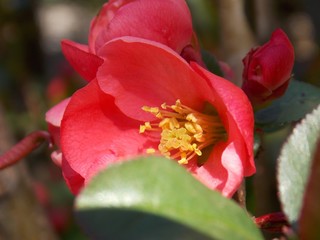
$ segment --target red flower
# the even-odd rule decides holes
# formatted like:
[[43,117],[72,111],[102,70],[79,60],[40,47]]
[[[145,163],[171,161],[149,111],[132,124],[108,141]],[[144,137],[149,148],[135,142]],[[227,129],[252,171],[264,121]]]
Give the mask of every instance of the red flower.
[[64,114],[61,125],[61,146],[63,154],[62,167],[63,174],[72,192],[76,194],[98,171],[115,162],[127,160],[139,154],[160,154],[176,160],[187,169],[198,179],[211,189],[216,189],[229,197],[236,191],[244,176],[252,175],[255,171],[253,159],[253,114],[251,106],[244,93],[230,82],[207,71],[195,63],[187,64],[184,59],[171,49],[155,42],[131,37],[125,37],[111,41],[103,46],[100,52],[105,59],[97,74],[97,78],[78,91],[72,96]]
[[[192,46],[197,44],[191,41],[197,41],[193,33],[191,16],[187,5],[184,0],[111,0],[104,5],[98,15],[92,20],[89,35],[89,45],[84,45],[67,40],[62,40],[62,48],[64,55],[77,72],[85,79],[89,82],[96,77],[97,70],[104,61],[99,54],[100,48],[107,42],[115,38],[127,35],[144,38],[162,43],[168,46],[179,53],[186,59],[196,61],[202,64],[199,52]],[[46,118],[50,130],[54,129],[52,132],[57,145],[59,146],[59,139],[60,123],[68,102],[66,101],[55,106],[47,113]],[[57,164],[61,164],[62,155],[59,149],[53,152],[52,157],[53,161]],[[51,116],[54,112],[58,112],[57,116]]]
[[197,45],[193,32],[191,15],[185,0],[112,0],[103,5],[98,15],[92,20],[90,29],[88,46],[79,44],[68,40],[62,41],[62,49],[65,56],[70,63],[81,76],[88,81],[94,79],[97,69],[102,63],[99,51],[104,44],[113,39],[125,36],[132,36],[155,41],[166,45],[178,53],[186,56],[187,60],[195,60],[201,62],[200,53],[194,49],[193,45]]
[[279,97],[283,95],[288,86],[291,75],[294,62],[294,50],[290,41],[286,35],[281,29],[278,29],[273,32],[272,36],[269,42],[260,47],[251,50],[243,60],[244,67],[243,76],[243,84],[242,88],[246,93],[253,104],[258,105]]

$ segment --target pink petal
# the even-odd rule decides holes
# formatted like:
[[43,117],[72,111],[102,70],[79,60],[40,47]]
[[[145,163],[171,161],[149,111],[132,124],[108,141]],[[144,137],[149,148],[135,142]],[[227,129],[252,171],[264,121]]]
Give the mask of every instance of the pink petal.
[[103,60],[97,56],[89,52],[88,46],[82,45],[69,40],[63,40],[61,43],[62,51],[64,55],[71,65],[78,73],[79,75],[89,82],[95,78],[97,70],[101,64],[102,64]]
[[[61,144],[64,157],[68,167],[81,176],[85,182],[89,181],[98,171],[112,163],[125,160],[140,153],[143,153],[145,148],[156,147],[155,143],[148,142],[145,136],[139,133],[139,128],[140,122],[131,119],[122,114],[114,104],[114,98],[103,93],[98,86],[96,80],[93,80],[85,87],[77,91],[72,97],[63,118],[61,128]],[[65,178],[68,179],[68,175],[63,168]],[[72,189],[72,183],[70,185]]]
[[99,52],[101,56],[107,56],[104,63],[99,69],[97,75],[97,79],[102,90],[103,91],[115,97],[115,103],[124,114],[137,120],[146,121],[154,118],[152,115],[141,110],[141,106],[159,106],[163,103],[174,104],[178,98],[186,105],[195,109],[201,108],[204,102],[203,95],[209,95],[209,88],[205,81],[195,74],[186,62],[176,53],[171,49],[161,44],[151,41],[130,37],[123,38],[114,40],[105,45]]
[[54,163],[59,167],[63,166],[62,165],[62,162],[63,156],[61,151],[59,150],[55,150],[57,151],[53,151],[51,154],[51,158]]
[[243,164],[241,158],[238,153],[234,143],[233,142],[229,143],[221,143],[216,145],[212,151],[210,156],[205,164],[197,169],[195,172],[195,177],[211,189],[220,191],[224,196],[229,197],[233,195],[240,185],[243,179]]
[[106,28],[100,35],[96,37],[96,52],[107,42],[115,38],[126,36],[130,36],[142,38],[159,42],[168,46],[179,53],[180,53],[183,48],[190,43],[193,31],[191,17],[187,4],[184,0],[136,0],[125,4],[115,12],[113,17]]
[[68,104],[70,100],[70,98],[66,98],[68,99],[65,99],[58,104],[53,107],[46,113],[45,118],[46,122],[54,126],[59,127],[60,127],[61,122],[65,109]]
[[[53,142],[56,146],[60,147],[60,129],[61,121],[63,117],[65,110],[71,98],[67,98],[56,105],[49,110],[46,114],[45,119],[48,124],[48,129],[52,137],[53,141]],[[56,158],[57,155],[53,152],[53,155],[51,155],[52,159],[57,165],[61,165],[61,158]]]

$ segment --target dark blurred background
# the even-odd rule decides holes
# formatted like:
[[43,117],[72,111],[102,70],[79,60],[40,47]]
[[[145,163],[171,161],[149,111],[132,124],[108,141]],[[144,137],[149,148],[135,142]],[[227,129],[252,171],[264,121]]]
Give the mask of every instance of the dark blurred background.
[[[60,40],[65,38],[82,43],[86,43],[91,19],[96,15],[99,9],[105,1],[99,0],[0,0],[0,116],[1,120],[0,133],[5,130],[9,135],[8,141],[12,144],[34,130],[47,129],[44,119],[45,113],[49,108],[70,95],[77,89],[84,85],[84,81],[75,73],[62,56],[60,46]],[[294,75],[296,79],[320,86],[320,57],[319,53],[320,39],[320,1],[316,0],[245,0],[245,12],[249,25],[259,44],[266,42],[275,28],[280,27],[284,29],[294,45],[296,57]],[[59,168],[51,163],[49,150],[44,146],[27,157],[25,161],[33,183],[33,188],[44,207],[47,215],[60,239],[86,239],[72,220],[72,210],[73,198],[64,184]],[[205,0],[188,0],[200,46],[210,51],[219,59],[224,60],[224,53],[221,49],[222,38],[220,33],[218,7],[219,1]],[[258,165],[257,179],[250,178],[248,182],[248,208],[252,214],[259,215],[279,210],[275,185],[275,160]],[[275,157],[288,130],[275,134],[280,134],[267,139],[273,147]],[[270,181],[259,181],[259,173],[271,172]],[[257,186],[261,189],[265,188],[262,193],[256,193]],[[231,22],[234,16],[229,15]],[[238,39],[240,45],[242,39]],[[4,147],[0,148],[3,152]]]

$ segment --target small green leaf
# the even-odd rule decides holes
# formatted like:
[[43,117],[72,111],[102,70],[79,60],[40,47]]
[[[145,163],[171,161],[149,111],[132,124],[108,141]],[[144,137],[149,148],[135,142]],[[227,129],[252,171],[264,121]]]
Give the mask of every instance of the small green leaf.
[[310,163],[312,159],[316,143],[320,133],[320,106],[310,114],[308,114],[304,120],[298,125],[294,129],[288,140],[282,148],[278,162],[278,170],[277,177],[279,184],[280,199],[282,204],[283,210],[294,227],[297,222],[301,208],[303,196],[310,169]]
[[292,80],[284,96],[274,101],[270,106],[255,113],[255,119],[257,126],[261,128],[266,131],[273,131],[278,129],[289,123],[302,119],[306,114],[311,112],[315,108],[317,107],[320,102],[320,89],[312,85],[302,82],[296,80]]
[[166,158],[154,157],[142,158],[113,165],[98,174],[76,199],[76,216],[81,225],[86,229],[88,233],[98,239],[154,239],[195,239],[199,240],[206,239],[251,239],[255,240],[262,239],[259,231],[245,211],[229,199],[223,197],[220,193],[210,190],[200,183],[182,167],[175,162]]
[[317,149],[313,159],[310,176],[307,185],[306,191],[305,191],[303,204],[299,221],[299,231],[300,239],[315,239],[319,238],[320,220],[320,193],[319,189],[320,175],[320,142],[318,139]]

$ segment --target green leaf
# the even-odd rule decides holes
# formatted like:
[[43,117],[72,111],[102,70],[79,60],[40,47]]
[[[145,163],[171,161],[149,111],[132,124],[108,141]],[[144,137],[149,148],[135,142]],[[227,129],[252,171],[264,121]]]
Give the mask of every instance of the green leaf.
[[306,184],[310,169],[310,163],[312,159],[316,143],[320,133],[320,106],[306,117],[300,124],[296,126],[289,138],[282,148],[278,162],[278,170],[277,177],[279,185],[280,198],[283,210],[294,227],[299,216]]
[[292,80],[284,96],[274,101],[270,106],[255,113],[255,119],[257,126],[261,128],[265,131],[273,131],[278,129],[289,123],[302,119],[306,114],[310,112],[317,107],[320,102],[320,89],[312,85],[302,82],[296,80]]
[[318,139],[317,149],[313,159],[310,176],[307,184],[306,191],[305,191],[303,204],[299,221],[299,231],[300,239],[315,239],[319,238],[320,220],[320,193],[319,189],[320,175],[320,142]]
[[182,167],[172,160],[158,157],[141,158],[112,166],[98,174],[76,199],[76,217],[89,234],[99,239],[154,239],[200,239],[243,239],[247,240],[252,239],[256,240],[262,239],[259,231],[245,211],[229,199],[223,197],[220,193],[210,190],[199,182]]

